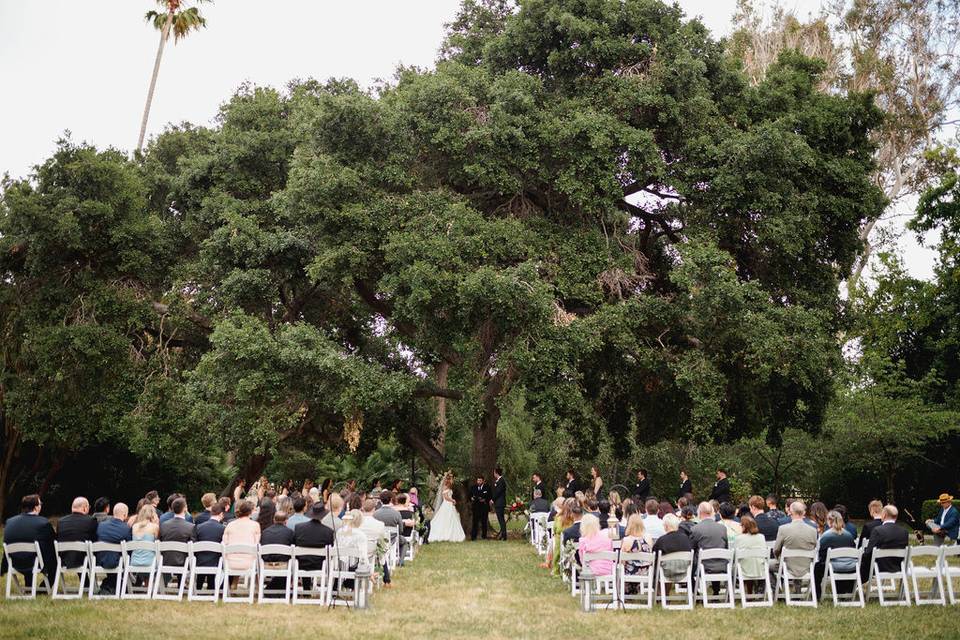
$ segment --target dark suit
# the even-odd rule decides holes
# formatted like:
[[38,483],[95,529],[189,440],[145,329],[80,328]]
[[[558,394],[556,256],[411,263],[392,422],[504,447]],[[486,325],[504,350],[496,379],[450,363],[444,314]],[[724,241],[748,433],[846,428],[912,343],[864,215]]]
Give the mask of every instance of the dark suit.
[[[334,533],[332,529],[317,520],[312,520],[296,525],[294,532],[294,544],[299,547],[320,548],[333,545],[334,541]],[[323,569],[323,558],[305,557],[298,562],[301,569],[312,571]]]
[[543,498],[539,498],[532,501],[529,506],[529,510],[531,514],[538,513],[547,513],[551,511],[551,507],[549,502]]
[[645,501],[649,498],[651,491],[651,484],[649,479],[645,478],[636,482],[633,492],[633,496],[640,501]]
[[865,540],[869,541],[872,530],[881,524],[882,520],[878,518],[865,522],[861,529],[860,535],[857,541],[858,546],[862,546],[863,541]]
[[505,479],[501,476],[495,482],[492,494],[492,499],[494,504],[494,508],[500,529],[498,537],[501,540],[506,540],[507,538],[505,513],[507,488]]
[[[195,526],[183,518],[175,517],[160,525],[160,542],[174,542],[187,543],[196,539],[196,535]],[[163,564],[174,566],[182,566],[186,563],[187,554],[179,551],[167,551],[163,553]]]
[[543,482],[539,482],[534,485],[533,489],[533,493],[531,493],[531,498],[534,498],[535,492],[539,490],[541,493],[541,497],[545,499],[549,499],[548,495]]
[[[46,518],[37,514],[24,513],[8,519],[4,528],[4,542],[8,544],[39,542],[41,555],[44,565],[43,572],[51,581],[56,570],[56,559],[54,545],[55,534],[52,526]],[[15,568],[26,576],[26,580],[32,584],[31,574],[34,561],[34,553],[25,554],[17,553],[11,555],[10,560]],[[7,569],[6,564],[7,560],[4,556],[3,574]]]
[[[119,544],[123,541],[132,541],[132,530],[125,522],[113,517],[99,523],[97,530],[97,541],[114,544]],[[97,552],[97,563],[101,566],[107,568],[116,568],[120,561],[120,552]],[[100,591],[115,592],[117,574],[107,574],[101,584]]]
[[730,492],[729,478],[723,478],[715,483],[709,498],[711,500],[717,500],[719,503],[730,502],[731,499]]
[[[159,522],[161,526],[165,523],[169,521],[175,517],[173,511],[168,511],[159,516]],[[189,523],[194,524],[192,515],[188,511],[184,515],[184,519]]]
[[767,541],[775,541],[779,527],[781,526],[779,521],[769,513],[765,512],[756,515],[754,518],[760,533],[762,534]]
[[470,490],[470,498],[472,509],[472,517],[471,540],[476,540],[478,533],[482,532],[482,536],[485,540],[487,536],[489,506],[488,505],[491,498],[491,492],[485,482],[481,485],[473,485]]
[[[874,527],[870,535],[869,542],[863,553],[861,568],[861,575],[862,581],[866,582],[869,577],[869,571],[872,559],[873,549],[905,549],[909,543],[909,535],[907,530],[894,522],[886,522],[878,526]],[[882,558],[877,561],[878,570],[882,572],[893,572],[899,570],[903,559],[895,558]]]
[[683,497],[687,494],[692,494],[692,482],[688,479],[681,482],[677,495],[677,499]]
[[[271,544],[284,545],[288,546],[294,544],[295,535],[294,531],[289,528],[284,524],[274,524],[264,529],[261,534],[260,545],[266,545]],[[271,577],[267,583],[266,588],[270,590],[280,590],[285,588],[286,584],[286,578],[280,577]],[[273,562],[284,562],[288,561],[288,557],[283,555],[269,554],[263,556],[263,560],[268,563]]]
[[195,526],[198,526],[209,520],[211,518],[211,514],[209,510],[204,510],[195,517],[193,521]]
[[568,481],[565,487],[563,494],[563,498],[573,498],[580,489],[580,486],[576,478]]
[[[95,541],[98,523],[96,519],[92,516],[80,513],[72,513],[59,519],[56,538],[58,542],[78,542]],[[87,553],[82,552],[63,552],[61,556],[64,566],[69,568],[82,566]]]
[[[208,542],[221,543],[225,526],[222,522],[213,519],[209,519],[200,525],[195,527],[195,542]],[[216,567],[219,561],[221,553],[205,551],[195,553],[196,563],[198,567]],[[197,579],[197,588],[203,589],[205,583],[209,589],[213,589],[215,585],[215,576],[211,575],[200,575]]]

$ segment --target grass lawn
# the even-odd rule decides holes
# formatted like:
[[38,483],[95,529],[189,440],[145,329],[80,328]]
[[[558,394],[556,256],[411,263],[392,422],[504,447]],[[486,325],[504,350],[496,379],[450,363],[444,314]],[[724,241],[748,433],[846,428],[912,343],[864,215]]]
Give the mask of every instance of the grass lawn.
[[251,640],[261,638],[591,638],[597,637],[678,639],[783,637],[790,638],[841,638],[939,639],[960,637],[960,607],[882,608],[873,603],[865,609],[833,609],[829,604],[815,610],[778,606],[774,609],[669,611],[647,611],[579,613],[578,603],[559,580],[538,569],[536,554],[526,542],[515,538],[506,543],[492,541],[426,545],[415,562],[396,573],[393,590],[381,590],[373,596],[371,611],[322,610],[312,607],[135,601],[51,601],[45,597],[35,602],[0,602],[0,638],[41,638],[45,639],[158,637],[195,639],[218,631],[218,637]]

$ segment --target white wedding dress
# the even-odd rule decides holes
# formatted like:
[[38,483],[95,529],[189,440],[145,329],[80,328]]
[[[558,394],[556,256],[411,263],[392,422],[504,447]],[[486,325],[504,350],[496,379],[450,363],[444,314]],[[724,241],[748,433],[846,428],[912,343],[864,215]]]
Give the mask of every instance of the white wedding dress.
[[465,534],[461,524],[459,515],[452,500],[452,491],[448,489],[443,492],[443,498],[430,523],[429,542],[464,542]]

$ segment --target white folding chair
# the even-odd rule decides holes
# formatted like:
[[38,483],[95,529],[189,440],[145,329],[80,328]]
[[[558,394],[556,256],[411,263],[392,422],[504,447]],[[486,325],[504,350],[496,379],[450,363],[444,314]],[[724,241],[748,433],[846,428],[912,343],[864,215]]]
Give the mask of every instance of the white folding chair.
[[[942,567],[942,548],[930,545],[909,547],[907,561],[907,572],[911,582],[913,595],[915,604],[920,605],[928,604],[945,605],[946,601],[944,589]],[[923,579],[931,579],[931,587],[929,591],[922,591],[920,581]]]
[[[941,572],[946,583],[948,600],[951,605],[959,603],[954,589],[953,582],[953,578],[960,578],[960,545],[955,544],[941,547]],[[956,563],[950,564],[952,558]]]
[[[773,592],[769,572],[770,555],[768,547],[763,549],[736,549],[735,554],[735,561],[734,565],[736,576],[737,591],[739,592],[741,606],[745,608],[758,607],[773,607]],[[748,593],[747,586],[748,580],[755,584],[759,582],[763,584],[763,593]],[[743,561],[751,563],[751,569],[755,569],[756,563],[762,568],[762,578],[744,576],[752,576],[757,573],[755,570],[745,571]]]
[[[597,603],[600,604],[619,606],[620,600],[618,591],[619,583],[617,574],[618,562],[618,552],[612,551],[597,551],[599,552],[586,553],[581,560],[585,565],[590,562],[600,560],[605,560],[612,563],[612,570],[609,574],[595,577],[593,593],[597,598]],[[600,601],[600,596],[605,596],[602,603]]]
[[[125,559],[125,567],[122,580],[120,599],[149,599],[153,596],[159,556],[156,541],[125,541],[121,543]],[[152,559],[149,565],[132,565],[132,554],[136,551],[147,551],[152,552]],[[146,577],[146,587],[138,587],[136,578],[142,579]]]
[[[818,603],[815,585],[815,578],[814,567],[817,554],[816,550],[805,550],[782,548],[774,595],[775,599],[779,599],[781,595],[780,589],[783,589],[782,594],[788,606],[807,606],[816,608]],[[804,561],[804,571],[797,574],[789,569],[786,560],[792,558]],[[795,582],[799,584],[796,595],[790,586]],[[804,595],[805,592],[807,597],[796,597]]]
[[[222,600],[226,603],[233,602],[237,603],[241,602],[254,603],[256,587],[257,555],[257,549],[256,545],[240,544],[223,545],[223,565]],[[237,589],[235,593],[231,586],[231,578],[237,578]],[[240,557],[248,557],[248,562],[239,561]],[[248,567],[242,567],[245,563]],[[245,589],[246,595],[242,594]]]
[[[190,547],[189,543],[181,542],[166,541],[157,543],[157,551],[160,557],[156,571],[156,578],[154,582],[153,598],[159,600],[182,600],[187,586],[189,571],[189,559]],[[169,585],[172,580],[166,580],[165,576],[176,577],[176,591],[169,590]],[[171,554],[183,554],[183,564],[177,564]]]
[[[190,569],[188,581],[188,601],[219,601],[221,586],[223,582],[223,547],[221,543],[213,542],[194,542],[190,545],[191,550],[188,562]],[[199,564],[198,554],[207,554],[212,553],[217,554],[217,563],[213,566],[203,566]],[[201,577],[205,578],[213,575],[213,589],[199,589],[198,584]]]
[[[90,570],[90,560],[88,548],[88,542],[63,542],[55,541],[55,546],[57,565],[51,596],[52,599],[79,599],[83,597]],[[78,554],[82,560],[80,565],[72,566],[64,560],[63,553],[72,554]],[[66,577],[76,575],[79,580],[79,585],[76,591],[71,591],[68,587]]]
[[[697,588],[705,608],[735,608],[734,594],[733,567],[734,553],[731,549],[704,549],[699,551],[697,565]],[[725,594],[721,596],[711,597],[709,593],[708,584],[718,583],[725,586]],[[719,572],[715,571],[708,571],[703,562],[717,561],[724,561],[724,570]]]
[[[888,549],[874,548],[872,552],[868,582],[867,600],[876,595],[881,606],[907,606],[911,604],[908,581],[906,571],[908,548],[896,549]],[[878,561],[881,559],[900,559],[899,568],[894,571],[880,571]],[[896,597],[891,599],[887,592],[887,587],[884,583],[885,580],[890,580],[890,590],[896,590]],[[876,586],[876,594],[872,592]]]
[[[658,552],[658,556],[656,569],[658,590],[662,608],[674,610],[692,610],[694,606],[694,590],[693,579],[694,551],[687,552],[676,552],[665,554]],[[667,592],[669,585],[674,585],[678,591],[678,596],[668,596]],[[665,563],[670,563],[669,578],[664,570]],[[679,595],[679,591],[681,584],[685,589],[685,596]],[[680,563],[684,564],[685,568],[682,572],[676,571]]]
[[415,528],[411,531],[411,536],[401,536],[406,543],[405,548],[404,561],[413,561],[415,557],[418,535],[418,534]]
[[356,571],[361,567],[367,567],[367,554],[366,549],[343,545],[338,545],[330,549],[329,566],[327,573],[327,602],[333,606],[345,606],[357,608],[363,608],[365,604],[366,593],[357,588]]
[[[293,604],[308,604],[325,605],[327,601],[329,561],[330,554],[329,547],[317,548],[312,548],[295,546],[293,550],[294,562],[293,585]],[[322,569],[305,569],[300,566],[303,558],[322,559]],[[305,588],[303,584],[304,580],[309,580],[310,588]]]
[[[620,551],[617,572],[619,579],[619,586],[618,591],[622,609],[651,609],[654,603],[655,591],[654,579],[656,556],[649,552],[628,552]],[[640,572],[632,574],[626,573],[626,565],[631,562],[640,563]],[[628,593],[629,585],[635,585],[636,593]]]
[[[860,577],[860,566],[863,549],[852,547],[850,548],[832,548],[828,549],[825,561],[824,580],[823,592],[826,593],[826,587],[830,590],[833,606],[842,606],[865,607],[865,599]],[[855,564],[853,571],[839,572],[834,567],[834,560],[854,560]],[[853,588],[849,595],[845,594],[840,594],[837,585],[843,582],[853,582]]]
[[[36,599],[38,588],[42,588],[47,594],[51,592],[49,582],[43,572],[44,565],[39,542],[25,543],[3,543],[4,554],[7,560],[7,574],[5,594],[6,599]],[[27,575],[15,568],[11,558],[11,554],[33,554],[33,561],[29,576],[31,585],[28,593],[26,586]],[[17,590],[17,595],[12,595],[12,588],[15,583]],[[38,584],[38,579],[42,580],[42,586]],[[19,581],[23,577],[23,584]]]
[[[89,546],[90,564],[90,581],[88,599],[119,599],[125,560],[121,543],[92,542]],[[116,574],[115,590],[114,594],[99,594],[97,579],[98,574]],[[117,566],[110,568],[102,566],[96,554],[105,552],[117,553],[119,557]]]
[[[290,604],[292,595],[293,561],[293,546],[275,544],[259,545],[258,560],[258,602],[264,604]],[[285,585],[283,589],[273,589],[267,588],[267,580],[282,579]],[[266,561],[265,556],[271,556],[271,562]],[[277,560],[278,557],[283,557],[283,560]],[[266,597],[268,596],[283,596],[281,597]]]

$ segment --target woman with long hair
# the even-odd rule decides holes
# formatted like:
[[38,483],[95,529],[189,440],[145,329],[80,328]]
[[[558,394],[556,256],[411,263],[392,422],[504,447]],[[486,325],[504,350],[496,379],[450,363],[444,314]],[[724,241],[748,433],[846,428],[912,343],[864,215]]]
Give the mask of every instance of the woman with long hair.
[[[242,499],[235,507],[236,518],[229,523],[224,530],[222,541],[223,545],[257,545],[260,539],[261,531],[260,523],[250,518],[253,511],[253,505],[250,500]],[[231,568],[245,570],[251,567],[255,559],[255,554],[237,553],[225,554],[224,561]],[[238,579],[234,576],[233,581]]]
[[820,502],[815,502],[810,506],[809,513],[809,517],[817,527],[818,536],[823,534],[828,526],[827,521],[828,511],[824,503]]
[[599,471],[596,466],[591,466],[592,486],[591,486],[594,495],[598,500],[601,496],[601,492],[603,485],[603,480]]
[[[640,514],[634,513],[628,520],[621,547],[622,552],[636,553],[641,552],[650,553],[654,542],[646,532],[643,519]],[[625,563],[624,568],[625,573],[629,575],[646,575],[652,563],[636,560],[632,560]],[[636,585],[632,584],[633,588],[636,589]]]
[[329,477],[324,479],[320,489],[321,498],[324,504],[326,504],[329,498],[332,489],[333,479]]
[[[159,519],[155,508],[144,500],[136,515],[136,519],[132,527],[132,541],[155,542],[160,536]],[[130,556],[130,564],[134,566],[149,566],[154,563],[155,550],[134,550]],[[138,583],[142,580],[144,574],[136,574]]]

